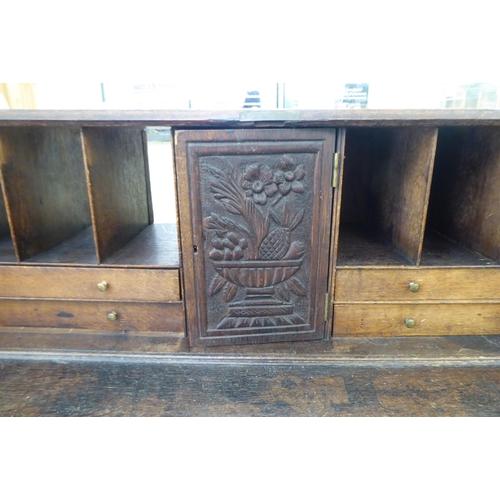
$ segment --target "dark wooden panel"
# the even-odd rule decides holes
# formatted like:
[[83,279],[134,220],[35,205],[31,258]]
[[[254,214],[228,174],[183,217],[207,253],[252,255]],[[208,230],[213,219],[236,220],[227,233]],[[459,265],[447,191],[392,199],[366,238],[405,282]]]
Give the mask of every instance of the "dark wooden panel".
[[[398,416],[431,417],[500,416],[500,366],[452,367],[361,367],[350,364],[333,366],[296,365],[291,363],[249,365],[227,364],[138,363],[134,360],[113,363],[94,358],[82,360],[67,359],[58,363],[51,359],[0,359],[2,382],[0,386],[0,416],[109,417],[195,416],[199,417],[244,416],[278,417],[347,416]],[[491,491],[495,489],[495,478],[490,477]]]
[[86,128],[82,131],[90,195],[92,216],[99,262],[104,262],[147,227],[152,216],[149,211],[149,198],[147,176],[142,130],[126,128]]
[[435,171],[431,195],[429,217],[429,225],[439,232],[477,252],[500,262],[500,129],[492,127],[469,128],[448,128],[440,129],[436,159]]
[[193,343],[217,344],[279,341],[321,338],[325,335],[324,306],[328,283],[328,256],[331,243],[330,232],[332,205],[332,165],[335,136],[334,131],[303,130],[177,132],[176,149],[185,292],[190,338]]
[[[101,302],[94,302],[59,300],[42,300],[0,299],[0,324],[6,326],[16,326],[89,329],[115,331],[141,331],[184,332],[184,316],[182,302],[160,303]],[[117,312],[117,320],[113,322],[108,320],[108,313]]]
[[[68,268],[9,266],[0,266],[0,297],[49,298],[80,299],[88,299],[106,301],[163,302],[180,300],[180,279],[178,270],[111,269],[107,268]],[[107,283],[105,291],[99,291],[97,285],[101,283]]]
[[199,127],[225,128],[232,127],[251,127],[255,124],[273,126],[306,127],[382,126],[404,126],[471,125],[480,124],[500,126],[500,111],[480,109],[404,110],[351,109],[347,110],[294,110],[254,110],[250,111],[236,110],[167,110],[146,111],[109,110],[73,111],[24,110],[0,110],[0,125],[20,125],[24,124],[45,125],[113,126],[128,127],[132,124],[139,127],[149,126]]
[[367,226],[389,241],[404,255],[416,265],[419,261],[423,239],[431,176],[437,137],[437,128],[400,128],[347,130],[343,192],[343,202],[341,224],[357,224]]
[[62,128],[21,127],[0,129],[2,180],[15,248],[20,262],[51,248],[74,236],[91,224],[80,134],[79,128]]

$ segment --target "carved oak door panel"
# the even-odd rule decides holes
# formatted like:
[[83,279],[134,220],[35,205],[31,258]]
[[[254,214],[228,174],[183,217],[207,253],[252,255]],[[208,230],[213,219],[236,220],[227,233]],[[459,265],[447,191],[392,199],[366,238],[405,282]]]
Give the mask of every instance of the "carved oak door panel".
[[279,130],[224,130],[176,132],[175,146],[184,286],[188,332],[192,345],[218,345],[316,339],[325,337],[325,295],[327,291],[332,210],[332,162],[336,131],[327,129]]

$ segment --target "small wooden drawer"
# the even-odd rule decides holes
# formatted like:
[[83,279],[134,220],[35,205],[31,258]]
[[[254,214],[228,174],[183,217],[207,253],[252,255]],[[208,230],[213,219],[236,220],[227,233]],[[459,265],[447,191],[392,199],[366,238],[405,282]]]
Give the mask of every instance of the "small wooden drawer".
[[97,268],[70,268],[15,266],[0,266],[0,297],[31,298],[55,298],[81,300],[157,302],[180,301],[180,282],[178,270],[156,270]]
[[408,336],[475,335],[483,335],[500,334],[500,303],[449,304],[420,304],[336,304],[334,308],[334,336],[341,336],[380,337],[387,336]]
[[460,300],[500,300],[500,268],[493,268],[427,269],[338,269],[336,276],[335,302],[392,301]]
[[1,299],[0,304],[0,322],[1,326],[60,328],[90,329],[101,331],[152,331],[180,333],[184,331],[184,316],[182,302],[160,303],[101,302],[89,301],[47,300],[12,299]]

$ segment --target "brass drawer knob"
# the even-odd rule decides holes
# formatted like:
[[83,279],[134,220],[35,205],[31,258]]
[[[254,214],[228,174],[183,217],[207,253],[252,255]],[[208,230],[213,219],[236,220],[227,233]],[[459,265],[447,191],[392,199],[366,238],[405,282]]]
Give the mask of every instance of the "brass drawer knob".
[[409,288],[411,292],[415,293],[419,291],[420,287],[421,286],[417,283],[411,282],[409,284]]
[[118,316],[118,314],[114,311],[110,313],[109,313],[107,317],[109,321],[114,322],[117,320]]
[[108,287],[108,283],[104,281],[97,285],[97,287],[100,292],[104,292],[106,291]]
[[405,324],[407,328],[413,328],[415,325],[415,321],[413,319],[407,318],[405,320]]

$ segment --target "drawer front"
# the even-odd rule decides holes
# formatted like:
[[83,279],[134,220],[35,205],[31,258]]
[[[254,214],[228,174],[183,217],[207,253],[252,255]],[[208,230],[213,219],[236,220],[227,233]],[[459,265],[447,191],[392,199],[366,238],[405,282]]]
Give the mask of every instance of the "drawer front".
[[[472,269],[384,269],[380,270],[370,269],[337,269],[336,279],[335,302],[368,301],[413,301],[436,300],[491,300],[500,299],[500,268],[484,269],[480,268]],[[410,283],[417,284],[418,291],[411,291]]]
[[83,300],[157,302],[180,301],[180,282],[178,270],[155,270],[94,268],[69,268],[14,266],[0,266],[0,297],[39,298],[57,298]]
[[[27,300],[1,299],[0,304],[0,322],[1,326],[90,329],[101,331],[151,331],[180,333],[184,331],[184,319],[183,306],[181,302],[159,304],[147,303],[94,302],[57,300]],[[116,319],[112,322],[107,316],[116,313]]]
[[[335,305],[334,312],[334,336],[341,336],[380,337],[387,336],[410,336],[471,335],[481,335],[500,334],[500,303],[476,303],[474,304],[343,304]],[[411,320],[415,323],[411,328],[412,323],[405,320]]]

